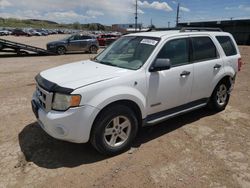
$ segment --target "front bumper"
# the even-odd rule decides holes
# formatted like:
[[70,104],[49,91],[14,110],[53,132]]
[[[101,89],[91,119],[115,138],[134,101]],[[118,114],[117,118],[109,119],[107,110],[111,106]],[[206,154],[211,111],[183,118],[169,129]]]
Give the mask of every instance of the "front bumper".
[[83,106],[75,108],[72,108],[64,112],[54,111],[46,112],[40,107],[39,103],[34,96],[31,103],[33,111],[42,129],[46,132],[51,136],[57,139],[77,143],[85,143],[89,141],[91,129],[95,118],[99,112],[97,108],[90,106]]
[[52,52],[56,52],[57,47],[55,45],[51,46],[48,46],[47,44],[47,50]]

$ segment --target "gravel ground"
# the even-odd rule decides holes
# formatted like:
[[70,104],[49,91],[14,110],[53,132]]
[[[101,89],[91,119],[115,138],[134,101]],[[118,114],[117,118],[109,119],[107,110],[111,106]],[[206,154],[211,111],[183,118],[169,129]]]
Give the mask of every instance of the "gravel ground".
[[[115,157],[107,158],[100,155],[88,144],[74,144],[56,140],[47,135],[38,125],[31,109],[30,102],[32,94],[35,88],[34,76],[43,70],[67,63],[90,58],[89,54],[75,54],[60,56],[22,57],[0,57],[0,100],[1,104],[0,115],[0,187],[134,187],[198,187],[250,187],[250,96],[249,92],[250,88],[250,47],[242,46],[240,48],[245,64],[242,71],[238,75],[235,87],[229,104],[225,111],[215,114],[203,109],[167,121],[156,126],[142,129],[131,150]],[[58,35],[44,37],[2,37],[2,38],[34,45],[45,48],[46,43],[66,36]]]

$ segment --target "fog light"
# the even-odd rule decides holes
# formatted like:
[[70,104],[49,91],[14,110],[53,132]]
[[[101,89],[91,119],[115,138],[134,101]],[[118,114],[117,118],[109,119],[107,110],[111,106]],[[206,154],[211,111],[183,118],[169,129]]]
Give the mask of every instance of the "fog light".
[[64,128],[60,127],[56,127],[55,130],[56,133],[60,136],[65,136],[66,134],[66,130]]

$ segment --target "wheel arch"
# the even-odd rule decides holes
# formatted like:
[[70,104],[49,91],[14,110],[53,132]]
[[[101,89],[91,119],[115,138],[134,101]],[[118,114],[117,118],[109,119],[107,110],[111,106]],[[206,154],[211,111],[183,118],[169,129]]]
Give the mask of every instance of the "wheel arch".
[[223,81],[224,81],[229,85],[227,86],[231,87],[235,79],[235,76],[237,75],[229,74],[225,74],[227,75],[223,75],[220,79],[218,79],[217,83],[216,81],[213,87],[213,89],[211,94],[212,96],[212,94],[217,86],[217,85]]
[[91,44],[90,46],[89,44],[88,51],[91,52],[91,48],[94,47],[97,49],[96,54],[99,48],[96,44]]
[[131,100],[125,99],[120,99],[122,100],[115,101],[108,104],[103,108],[99,111],[94,120],[91,128],[89,136],[92,137],[91,135],[93,135],[94,126],[98,120],[98,119],[104,111],[112,106],[117,105],[123,105],[131,109],[136,115],[136,117],[138,121],[138,126],[141,127],[143,122],[142,121],[142,113],[140,108],[138,104],[135,102]]
[[123,105],[129,108],[135,113],[139,123],[141,123],[142,119],[142,113],[140,108],[138,104],[135,102],[131,100],[125,99],[120,99],[122,100],[115,101],[108,104],[99,112],[96,118],[97,120],[98,115],[102,113],[103,111],[111,106],[118,105]]

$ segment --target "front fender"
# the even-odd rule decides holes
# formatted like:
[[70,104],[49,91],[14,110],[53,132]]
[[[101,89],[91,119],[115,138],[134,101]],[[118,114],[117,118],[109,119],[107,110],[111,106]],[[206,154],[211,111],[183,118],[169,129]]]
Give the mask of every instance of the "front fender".
[[102,109],[108,105],[114,102],[121,100],[129,100],[136,103],[140,109],[141,110],[142,118],[145,118],[146,116],[146,99],[144,95],[138,90],[135,88],[130,87],[126,86],[119,86],[115,87],[109,88],[101,92],[95,96],[89,101],[88,100],[88,105],[94,106],[95,107],[101,110]]

